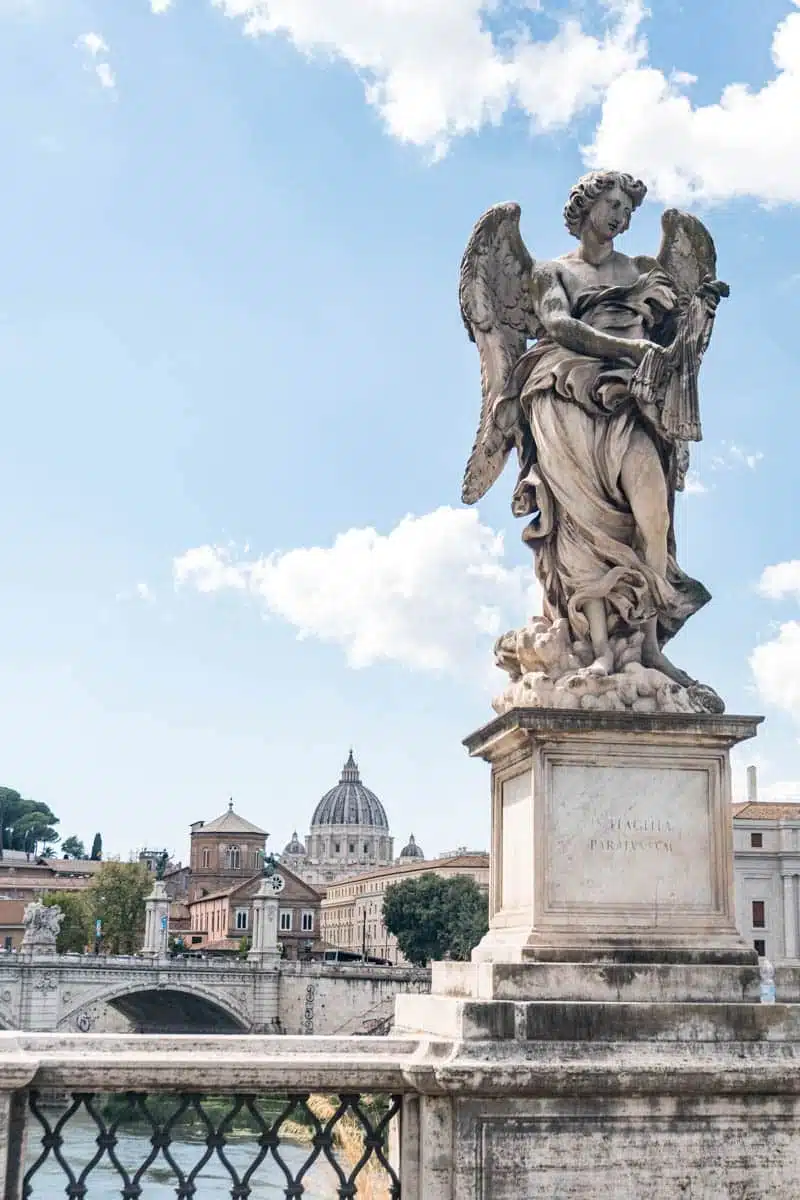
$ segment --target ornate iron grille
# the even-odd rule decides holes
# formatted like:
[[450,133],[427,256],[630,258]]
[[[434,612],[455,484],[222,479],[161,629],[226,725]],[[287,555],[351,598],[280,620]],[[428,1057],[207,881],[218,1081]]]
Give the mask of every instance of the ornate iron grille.
[[[227,1194],[234,1200],[247,1200],[267,1173],[274,1189],[277,1178],[287,1200],[308,1196],[401,1200],[401,1181],[388,1159],[387,1143],[390,1123],[400,1115],[401,1097],[370,1097],[350,1093],[332,1097],[303,1094],[275,1097],[244,1095],[213,1097],[190,1094],[152,1095],[137,1093],[110,1096],[98,1093],[73,1093],[67,1106],[55,1111],[34,1091],[29,1097],[29,1159],[37,1154],[24,1176],[23,1197],[53,1197],[53,1171],[64,1181],[63,1194],[76,1200],[91,1195],[91,1174],[100,1169],[120,1179],[119,1196],[128,1200],[149,1195],[147,1174],[157,1168],[161,1182],[167,1177],[176,1197],[189,1199],[200,1194],[201,1175],[213,1163],[223,1164]],[[76,1155],[70,1145],[70,1125],[79,1122],[86,1126],[89,1117],[95,1150]],[[313,1182],[316,1169],[327,1163],[327,1191],[320,1192]],[[186,1157],[186,1132],[191,1128],[196,1159],[190,1166],[178,1160]],[[247,1166],[231,1163],[231,1148],[248,1150]],[[48,1174],[47,1183],[40,1175],[41,1191],[35,1179],[44,1168]],[[138,1152],[131,1153],[130,1140],[138,1144]],[[180,1142],[181,1155],[175,1155],[176,1142]],[[105,1182],[103,1196],[111,1195]]]

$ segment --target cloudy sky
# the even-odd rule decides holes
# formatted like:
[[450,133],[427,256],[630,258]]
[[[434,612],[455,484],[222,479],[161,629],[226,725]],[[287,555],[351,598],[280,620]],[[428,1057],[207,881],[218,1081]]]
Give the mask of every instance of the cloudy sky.
[[460,739],[490,718],[489,695],[503,683],[490,664],[493,634],[520,623],[532,607],[530,563],[509,510],[510,471],[476,512],[459,506],[460,482],[480,403],[476,356],[459,322],[455,288],[459,259],[474,221],[493,202],[518,199],[528,248],[545,258],[571,247],[560,216],[568,188],[588,165],[611,165],[642,175],[652,189],[621,249],[655,252],[660,208],[673,202],[698,210],[717,238],[721,276],[732,283],[703,372],[704,435],[677,521],[681,561],[716,597],[674,643],[673,658],[724,694],[731,712],[765,712],[766,728],[736,763],[758,762],[764,796],[800,792],[800,533],[798,529],[800,222],[800,10],[796,0],[650,0],[409,0],[0,0],[0,364],[5,412],[0,437],[1,782],[52,804],[66,834],[102,832],[112,853],[155,842],[185,856],[189,821],[217,816],[229,797],[281,847],[333,782],[352,743],[366,781],[383,799],[398,839],[413,831],[427,852],[488,844],[487,768],[467,758]]

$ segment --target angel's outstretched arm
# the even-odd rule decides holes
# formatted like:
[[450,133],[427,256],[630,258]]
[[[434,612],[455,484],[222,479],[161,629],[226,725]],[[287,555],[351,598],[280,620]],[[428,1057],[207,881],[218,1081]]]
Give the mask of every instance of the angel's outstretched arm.
[[569,300],[555,268],[549,264],[541,264],[536,267],[531,280],[531,289],[537,314],[542,325],[550,337],[566,349],[589,356],[604,359],[624,359],[638,364],[651,343],[645,340],[621,338],[596,330],[584,322],[570,315]]

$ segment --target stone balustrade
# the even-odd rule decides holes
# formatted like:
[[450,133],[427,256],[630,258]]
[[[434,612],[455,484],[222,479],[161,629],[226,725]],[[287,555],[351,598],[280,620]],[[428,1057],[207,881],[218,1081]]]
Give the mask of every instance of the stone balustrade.
[[[402,1096],[413,1089],[414,1064],[420,1046],[412,1039],[254,1037],[74,1036],[51,1034],[0,1033],[0,1194],[7,1200],[51,1195],[49,1183],[36,1183],[45,1162],[64,1173],[60,1194],[83,1197],[82,1163],[70,1162],[68,1119],[59,1121],[65,1112],[86,1113],[97,1126],[103,1158],[114,1164],[117,1150],[126,1167],[119,1167],[120,1195],[147,1195],[136,1191],[135,1167],[126,1153],[124,1123],[110,1118],[104,1106],[110,1095],[120,1097],[147,1120],[149,1100],[173,1097],[177,1111],[198,1113],[206,1136],[198,1141],[198,1160],[210,1149],[232,1171],[225,1158],[232,1115],[251,1113],[257,1128],[247,1148],[252,1164],[265,1168],[274,1150],[280,1153],[283,1123],[305,1119],[314,1132],[307,1146],[307,1159],[322,1157],[338,1164],[342,1196],[356,1195],[353,1185],[363,1170],[381,1175],[386,1197],[399,1197]],[[159,1147],[156,1164],[161,1172],[175,1166],[175,1182],[190,1197],[189,1167],[181,1167],[169,1156],[172,1124],[162,1116],[149,1120],[147,1147]],[[337,1147],[336,1128],[348,1119],[361,1138],[368,1162],[347,1158]],[[259,1102],[266,1103],[271,1097],[275,1116],[259,1126]],[[329,1112],[319,1115],[308,1095],[328,1097]],[[296,1168],[284,1194],[299,1196],[297,1178],[304,1172]],[[247,1185],[232,1177],[231,1195],[248,1196]],[[211,1095],[217,1107],[208,1124],[202,1115]],[[58,1110],[47,1110],[46,1097],[65,1097]],[[417,1194],[405,1188],[404,1198]]]

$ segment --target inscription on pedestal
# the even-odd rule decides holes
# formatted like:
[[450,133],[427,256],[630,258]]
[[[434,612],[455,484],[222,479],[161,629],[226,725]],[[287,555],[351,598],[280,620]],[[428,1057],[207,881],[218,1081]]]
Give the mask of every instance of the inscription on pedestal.
[[594,905],[647,908],[656,918],[659,906],[707,909],[713,906],[711,824],[708,777],[706,771],[555,763],[552,768],[551,787],[546,819],[546,862],[548,908]]

